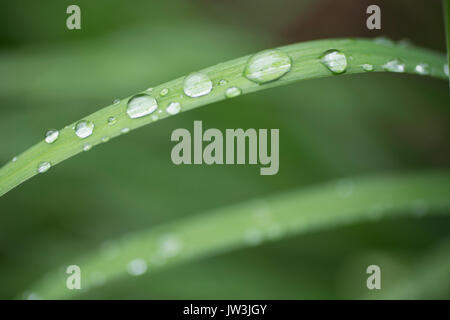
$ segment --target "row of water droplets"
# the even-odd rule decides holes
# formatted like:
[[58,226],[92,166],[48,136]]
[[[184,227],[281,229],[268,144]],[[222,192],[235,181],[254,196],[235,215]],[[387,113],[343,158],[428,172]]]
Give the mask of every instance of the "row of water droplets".
[[[243,72],[243,76],[254,83],[261,84],[277,80],[289,72],[292,67],[292,59],[287,53],[277,48],[260,52],[252,56],[247,62]],[[129,118],[134,119],[141,118],[153,114],[158,110],[158,114],[162,112],[155,97],[151,96],[153,89],[149,88],[146,92],[135,95],[127,101],[126,112]],[[202,72],[197,72],[188,75],[184,80],[183,87],[184,94],[190,98],[198,98],[209,94],[213,89],[213,83],[208,75]],[[318,58],[321,64],[334,74],[342,74],[347,71],[349,57],[339,49],[329,49],[322,53]],[[94,128],[94,123],[88,120],[80,120],[73,128],[79,138],[84,139],[92,135]],[[399,59],[391,59],[382,65],[383,70],[391,72],[405,72],[405,64]],[[165,110],[167,114],[174,115],[180,112],[183,106],[177,101],[170,101],[167,105]],[[224,92],[226,99],[242,95],[242,89],[235,86],[229,86]],[[45,142],[50,144],[55,142],[59,136],[59,131],[52,129],[46,133]],[[419,63],[414,68],[415,72],[422,75],[430,74],[430,66],[424,63]],[[382,45],[390,46],[394,44],[392,40],[385,38],[377,38],[373,41]],[[39,164],[38,169],[39,173],[45,172],[51,167],[51,163],[46,161]],[[374,65],[365,63],[359,66],[366,72],[374,71]],[[162,88],[159,93],[162,98],[169,94],[169,88]],[[116,122],[116,118],[112,116],[107,119],[107,124],[113,126]],[[226,86],[229,81],[222,79],[218,82],[218,86]],[[91,145],[87,143],[82,146],[84,151],[90,150]],[[448,65],[444,65],[444,73],[448,76]],[[126,133],[131,129],[123,128],[120,133]],[[110,138],[105,136],[101,140],[106,143]],[[117,105],[122,102],[117,98],[113,104]],[[152,115],[152,120],[158,120],[158,115]]]

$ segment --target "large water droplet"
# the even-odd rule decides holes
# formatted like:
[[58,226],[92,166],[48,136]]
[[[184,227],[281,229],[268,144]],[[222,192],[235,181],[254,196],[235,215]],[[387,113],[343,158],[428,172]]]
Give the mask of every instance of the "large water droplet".
[[260,84],[275,80],[280,78],[288,72],[290,71],[292,63],[290,58],[285,52],[278,50],[275,49],[271,50],[266,50],[256,54],[249,59],[245,68],[244,72],[244,76],[248,79],[252,81]]
[[38,173],[43,173],[47,171],[51,168],[51,163],[46,161],[47,162],[41,162],[38,166]]
[[147,264],[145,260],[141,259],[134,259],[129,263],[127,267],[127,271],[132,275],[134,276],[138,276],[144,274],[147,270]]
[[211,92],[212,88],[212,82],[209,77],[205,74],[201,73],[192,73],[185,78],[184,83],[184,92],[187,96],[192,97],[199,97],[207,94]]
[[181,109],[180,103],[176,102],[170,102],[165,111],[171,115],[178,114]]
[[58,139],[59,135],[59,131],[54,129],[52,129],[46,132],[45,142],[50,144],[54,142]]
[[127,113],[130,118],[139,118],[150,114],[156,110],[158,106],[156,99],[146,94],[140,94],[132,97],[128,102]]
[[231,98],[239,96],[242,92],[240,88],[236,87],[231,87],[226,90],[225,95],[227,98]]
[[91,135],[94,129],[94,124],[90,121],[86,120],[82,120],[78,122],[77,122],[74,128],[76,135],[81,138],[85,138]]
[[394,72],[404,72],[405,66],[401,61],[397,59],[394,59],[389,61],[383,65],[383,69],[387,71]]
[[345,54],[340,51],[335,49],[331,49],[323,53],[323,54],[320,58],[321,63],[326,67],[333,73],[336,74],[340,74],[345,72],[347,68],[347,60]]
[[426,64],[422,63],[415,66],[415,72],[421,75],[428,75],[429,73],[429,66]]

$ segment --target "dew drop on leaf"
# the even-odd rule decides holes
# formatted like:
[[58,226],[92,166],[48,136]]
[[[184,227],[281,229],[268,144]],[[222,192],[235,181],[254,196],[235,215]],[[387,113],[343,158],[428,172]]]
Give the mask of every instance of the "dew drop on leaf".
[[239,96],[242,92],[240,88],[236,87],[231,87],[226,90],[225,95],[227,98],[231,98]]
[[364,71],[369,72],[373,71],[374,69],[373,65],[369,64],[364,64],[360,67],[362,67]]
[[41,162],[38,166],[38,170],[37,168],[38,173],[43,173],[49,170],[51,166],[51,163],[46,161],[45,162]]
[[429,66],[426,64],[422,63],[415,66],[415,72],[421,75],[428,75],[429,73]]
[[110,116],[107,120],[108,125],[114,125],[116,122],[116,118],[114,116]]
[[150,114],[156,110],[158,106],[156,99],[146,94],[140,94],[134,96],[128,101],[127,108],[127,113],[130,118],[139,118]]
[[145,260],[141,259],[138,258],[138,259],[131,260],[127,266],[127,269],[128,273],[134,276],[138,276],[144,274],[147,270],[147,264]]
[[166,111],[168,114],[173,115],[178,114],[181,109],[180,103],[176,102],[172,102],[167,106]]
[[320,58],[321,63],[329,70],[334,74],[339,74],[344,73],[347,69],[347,59],[345,55],[345,54],[340,51],[335,49],[330,49],[332,50],[325,51]]
[[76,135],[81,138],[85,138],[91,135],[94,129],[94,124],[90,121],[86,120],[82,120],[78,122],[77,122],[74,128]]
[[398,73],[404,72],[405,68],[405,65],[401,61],[397,59],[394,59],[389,61],[383,65],[383,69],[387,71],[394,72],[400,72]]
[[274,49],[272,50],[265,50],[252,56],[247,63],[244,72],[244,76],[248,79],[256,83],[260,84],[272,81],[280,78],[288,72],[290,71],[292,64],[291,59],[285,52],[278,50]]
[[50,129],[52,130],[47,131],[45,135],[45,142],[49,144],[53,143],[54,142],[58,139],[59,135],[59,131],[54,129]]
[[166,96],[168,94],[169,90],[170,89],[164,88],[160,91],[160,96]]
[[192,73],[185,78],[184,83],[184,92],[187,96],[192,97],[198,97],[209,94],[212,89],[212,82],[206,74],[202,73]]

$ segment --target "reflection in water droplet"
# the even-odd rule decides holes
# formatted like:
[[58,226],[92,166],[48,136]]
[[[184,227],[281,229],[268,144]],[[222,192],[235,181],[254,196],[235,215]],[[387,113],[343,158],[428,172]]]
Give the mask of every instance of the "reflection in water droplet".
[[47,162],[41,162],[38,166],[38,173],[43,173],[47,171],[51,168],[51,163],[46,161]]
[[146,94],[140,94],[134,96],[128,101],[127,108],[127,113],[130,118],[139,118],[150,114],[156,110],[158,106],[156,99]]
[[167,106],[166,111],[168,114],[173,115],[178,114],[181,109],[180,103],[176,102],[172,102]]
[[187,96],[192,97],[199,97],[210,93],[212,89],[212,82],[209,77],[205,74],[201,73],[192,73],[185,78],[184,83],[184,92]]
[[132,275],[134,276],[138,276],[144,274],[147,270],[147,264],[145,260],[141,259],[134,259],[129,263],[127,267],[127,271]]
[[231,98],[239,96],[242,92],[240,88],[236,87],[231,87],[226,90],[225,95],[227,98]]
[[345,54],[336,49],[332,49],[323,53],[323,54],[320,58],[321,63],[326,67],[334,74],[340,74],[345,72],[347,68],[347,60]]
[[280,50],[275,49],[273,50],[266,50],[256,54],[250,58],[246,65],[244,72],[244,76],[248,79],[252,81],[260,84],[275,80],[280,78],[290,71],[292,63],[290,58],[287,54]]
[[93,133],[94,128],[94,124],[90,121],[86,120],[82,120],[78,122],[75,125],[74,129],[77,136],[81,138],[85,138],[89,136]]
[[404,72],[405,66],[401,61],[397,59],[394,59],[387,62],[387,63],[383,65],[383,69],[387,71],[394,72]]
[[50,129],[52,130],[47,131],[45,136],[45,142],[49,144],[53,143],[54,142],[58,139],[59,135],[59,131],[54,129]]

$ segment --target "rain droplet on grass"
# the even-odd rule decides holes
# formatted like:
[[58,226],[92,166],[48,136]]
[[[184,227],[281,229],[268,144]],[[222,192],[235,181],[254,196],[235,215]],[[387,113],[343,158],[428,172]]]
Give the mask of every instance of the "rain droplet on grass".
[[223,79],[222,79],[217,83],[221,86],[226,85],[227,84],[227,80]]
[[145,260],[141,259],[135,259],[131,261],[130,261],[128,265],[127,266],[127,270],[130,274],[134,276],[138,276],[144,274],[147,270],[147,264]]
[[92,147],[90,144],[86,143],[83,145],[83,151],[89,151]]
[[231,87],[226,90],[225,95],[227,98],[231,98],[239,96],[242,92],[240,88],[236,87]]
[[114,116],[110,116],[107,120],[108,125],[114,125],[116,122],[116,118]]
[[160,92],[160,96],[165,96],[169,93],[169,89],[167,88],[163,88]]
[[107,142],[111,139],[107,136],[103,136],[101,139],[102,142]]
[[168,114],[173,115],[177,114],[181,110],[181,106],[180,103],[176,102],[172,102],[167,106],[166,111]]
[[90,121],[86,120],[82,120],[78,122],[77,122],[74,128],[75,132],[76,135],[81,138],[85,138],[89,136],[93,133],[94,128],[94,124]]
[[369,64],[363,64],[362,67],[364,71],[370,72],[374,70],[374,69],[373,65]]
[[330,49],[332,50],[325,51],[320,58],[321,63],[329,70],[334,74],[340,74],[344,73],[347,69],[347,60],[345,54],[340,51],[335,49]]
[[47,171],[51,168],[51,163],[46,161],[45,162],[41,162],[38,166],[38,170],[37,168],[38,173],[43,173]]
[[116,105],[120,103],[122,101],[120,99],[116,99],[113,101],[113,105]]
[[12,162],[16,162],[18,158],[17,156],[16,156],[12,158]]
[[250,58],[246,65],[244,72],[244,76],[248,79],[256,83],[260,84],[276,80],[280,78],[290,71],[292,64],[291,58],[287,54],[282,51],[275,49],[270,50],[266,50],[256,54]]
[[448,76],[449,76],[449,65],[447,64],[445,64],[443,68],[444,70],[445,75]]
[[428,75],[429,73],[429,66],[426,64],[422,63],[415,66],[415,72],[421,75]]
[[405,68],[405,66],[403,62],[402,62],[398,59],[393,59],[384,64],[383,67],[384,70],[392,72],[397,72],[399,73],[404,72]]
[[126,127],[122,129],[121,128],[121,133],[125,134],[129,132],[131,130],[127,127]]
[[184,83],[184,92],[187,96],[192,97],[198,97],[206,95],[210,93],[212,89],[212,82],[206,74],[202,73],[192,73],[185,78]]
[[146,94],[141,94],[133,96],[128,102],[127,107],[127,113],[129,117],[133,119],[142,117],[152,113],[157,109],[158,105],[156,99]]
[[45,136],[45,142],[49,144],[53,143],[54,142],[58,139],[59,135],[59,131],[54,129],[50,129],[52,130],[47,131]]

